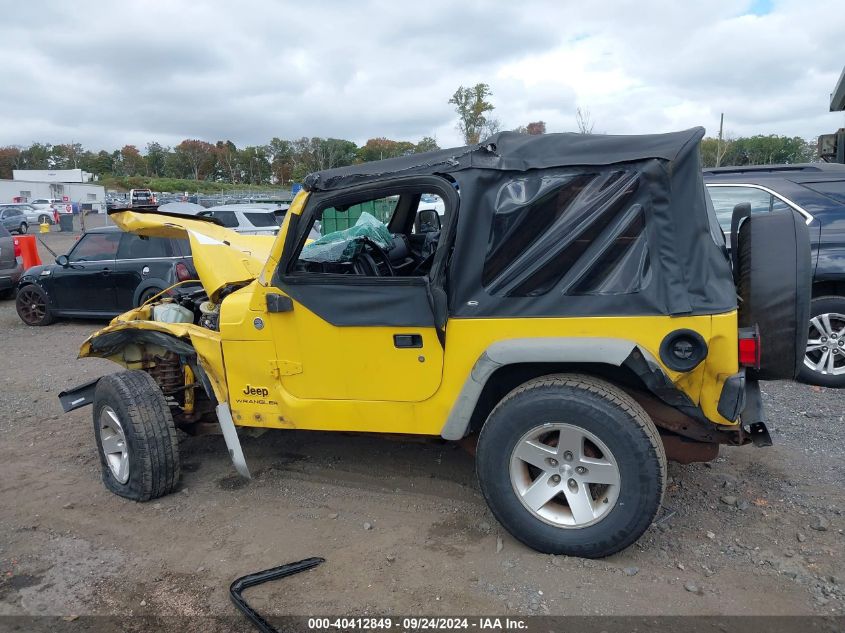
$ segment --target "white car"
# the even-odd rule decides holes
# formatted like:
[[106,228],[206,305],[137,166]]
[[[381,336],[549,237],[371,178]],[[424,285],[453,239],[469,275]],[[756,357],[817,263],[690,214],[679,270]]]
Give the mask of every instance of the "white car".
[[47,199],[39,198],[28,202],[29,205],[41,210],[48,210],[52,214],[67,214],[72,213],[72,206],[70,202],[65,202],[59,199]]
[[28,225],[33,226],[44,223],[50,224],[54,224],[54,217],[52,208],[37,208],[33,205],[29,203],[14,203],[10,204],[0,204],[0,211],[7,208],[16,208],[24,214]]
[[234,204],[215,206],[199,213],[200,216],[212,217],[220,221],[222,225],[243,234],[262,235],[276,235],[289,206],[284,204],[273,204],[252,203],[248,204]]

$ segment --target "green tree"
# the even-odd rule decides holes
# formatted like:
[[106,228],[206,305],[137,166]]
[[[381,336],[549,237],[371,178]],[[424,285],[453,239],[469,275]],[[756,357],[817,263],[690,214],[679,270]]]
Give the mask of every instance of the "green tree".
[[428,136],[425,136],[418,142],[414,148],[414,153],[421,153],[430,151],[434,151],[440,149],[437,143],[436,138]]
[[159,177],[165,175],[167,159],[171,149],[163,146],[157,142],[151,142],[146,144],[146,155],[145,157],[147,169],[147,174],[152,176]]
[[49,161],[51,168],[58,169],[75,169],[80,167],[80,159],[84,152],[82,145],[78,143],[65,144],[53,145],[51,148]]
[[27,148],[21,151],[20,160],[20,169],[38,169],[42,170],[50,168],[51,148],[51,144],[34,143]]
[[297,159],[293,142],[274,137],[268,145],[268,150],[270,157],[272,173],[272,177],[274,181],[283,184],[291,182],[292,176],[297,163]]
[[86,171],[97,174],[110,174],[114,172],[114,167],[112,155],[104,150],[100,150],[92,159],[91,164],[92,169],[86,169]]
[[217,141],[215,149],[217,168],[217,179],[221,179],[233,183],[239,182],[241,174],[239,168],[239,150],[231,140],[226,141]]
[[791,164],[813,161],[816,157],[816,148],[814,143],[801,138],[773,135],[754,135],[756,136],[723,139],[720,143],[716,138],[704,138],[700,145],[702,167],[755,165],[766,164]]
[[493,95],[487,83],[479,83],[470,88],[459,87],[448,102],[454,105],[459,118],[457,127],[463,137],[466,144],[470,145],[479,143],[482,132],[487,131],[488,119],[485,114],[492,111],[495,107],[485,99]]
[[244,181],[250,184],[258,184],[269,183],[271,174],[271,167],[268,152],[266,146],[248,146],[239,152],[239,167],[243,175]]
[[193,170],[184,153],[180,152],[172,151],[166,155],[164,170],[164,175],[171,178],[184,179],[193,178]]
[[357,155],[357,146],[354,142],[342,139],[328,138],[324,139],[320,138],[312,139],[312,143],[314,148],[314,159],[316,166],[316,170],[321,170],[350,165],[354,162]]

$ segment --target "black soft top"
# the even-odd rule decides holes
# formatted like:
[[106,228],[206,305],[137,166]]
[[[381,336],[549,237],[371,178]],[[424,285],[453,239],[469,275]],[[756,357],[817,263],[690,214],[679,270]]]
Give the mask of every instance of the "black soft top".
[[442,176],[452,181],[459,191],[457,214],[447,209],[447,227],[454,227],[454,243],[447,286],[449,311],[452,318],[655,315],[697,315],[723,313],[736,309],[736,292],[722,234],[703,183],[699,152],[703,127],[673,133],[629,136],[565,134],[527,135],[504,131],[474,146],[430,152],[318,172],[306,177],[305,188],[315,193],[313,205],[355,185],[377,184],[403,176]]
[[684,131],[661,134],[637,135],[608,135],[561,133],[538,135],[529,135],[512,132],[501,132],[476,145],[427,152],[311,173],[305,178],[304,185],[308,191],[329,191],[394,176],[445,173],[454,172],[472,168],[521,171],[554,167],[607,165],[651,159],[674,160],[690,145],[696,145],[704,134],[704,128],[696,127]]

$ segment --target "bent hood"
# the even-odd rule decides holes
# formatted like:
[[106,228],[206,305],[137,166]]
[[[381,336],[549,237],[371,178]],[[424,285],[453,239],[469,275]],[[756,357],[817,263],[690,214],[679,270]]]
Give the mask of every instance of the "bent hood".
[[193,262],[203,287],[213,301],[222,288],[234,284],[248,283],[259,276],[269,256],[275,236],[243,235],[212,222],[195,218],[152,212],[124,210],[112,213],[108,216],[124,231],[144,236],[177,239],[189,239],[192,252]]

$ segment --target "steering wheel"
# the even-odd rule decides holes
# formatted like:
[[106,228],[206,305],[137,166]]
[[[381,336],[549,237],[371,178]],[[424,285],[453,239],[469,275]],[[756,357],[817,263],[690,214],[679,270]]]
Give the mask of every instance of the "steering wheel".
[[372,252],[380,258],[384,264],[388,272],[387,276],[395,276],[395,272],[393,268],[389,257],[387,253],[379,244],[367,237],[362,237],[361,240],[362,244],[370,248]]

